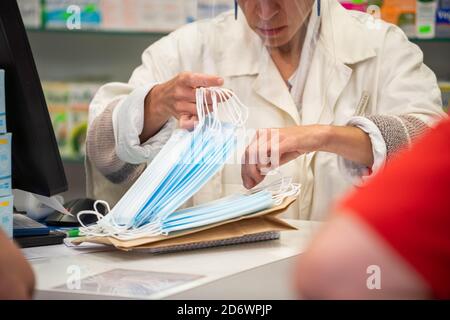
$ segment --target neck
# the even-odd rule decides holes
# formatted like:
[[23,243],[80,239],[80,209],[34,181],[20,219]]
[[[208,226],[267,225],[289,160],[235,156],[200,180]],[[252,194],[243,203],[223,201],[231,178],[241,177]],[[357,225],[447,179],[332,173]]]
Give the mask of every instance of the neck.
[[287,81],[297,69],[299,65],[302,50],[306,35],[307,27],[308,25],[307,20],[304,25],[300,28],[296,35],[286,44],[282,46],[278,47],[268,48],[270,54],[273,60],[284,80]]

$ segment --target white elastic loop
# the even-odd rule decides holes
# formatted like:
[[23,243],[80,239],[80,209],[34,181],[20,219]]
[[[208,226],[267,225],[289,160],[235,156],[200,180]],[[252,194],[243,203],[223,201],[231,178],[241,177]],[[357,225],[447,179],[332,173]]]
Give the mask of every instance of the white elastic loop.
[[[228,115],[231,120],[233,125],[237,127],[243,127],[248,119],[248,109],[231,90],[217,87],[203,88],[196,88],[196,104],[199,120],[199,124],[202,125],[205,123],[205,119],[208,115],[207,127],[216,130],[220,130],[222,125],[219,119],[219,109],[223,112]],[[211,106],[208,102],[208,92],[212,101]]]
[[296,183],[293,183],[289,184],[288,188],[279,193],[274,193],[273,196],[274,201],[276,205],[280,205],[286,198],[291,197],[295,197],[299,195],[301,189],[301,185]]
[[95,201],[95,202],[93,206],[93,210],[88,210],[80,211],[77,215],[78,222],[79,222],[81,226],[85,228],[88,227],[82,222],[81,217],[81,216],[86,215],[94,215],[98,218],[98,222],[99,221],[104,218],[104,215],[100,213],[100,211],[97,206],[100,204],[104,206],[106,208],[106,212],[105,215],[109,213],[111,211],[109,205],[106,201],[100,200]]
[[205,114],[204,116],[203,103],[202,92],[199,87],[199,89],[196,90],[196,105],[197,113],[199,121],[199,125],[202,126],[203,126],[204,122]]
[[296,196],[300,193],[301,185],[293,182],[291,177],[282,177],[282,178],[257,188],[250,189],[250,194],[254,194],[260,192],[264,190],[270,192],[274,201],[275,205],[280,205],[287,197]]

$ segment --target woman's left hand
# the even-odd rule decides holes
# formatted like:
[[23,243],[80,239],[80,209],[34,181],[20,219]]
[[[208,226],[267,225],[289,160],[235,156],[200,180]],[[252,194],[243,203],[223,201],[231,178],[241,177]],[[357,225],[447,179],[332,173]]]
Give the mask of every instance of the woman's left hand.
[[258,131],[252,142],[247,148],[243,160],[241,174],[244,185],[247,189],[251,189],[263,181],[267,173],[286,163],[295,159],[301,155],[309,152],[320,151],[334,153],[348,160],[372,168],[374,161],[372,149],[372,144],[369,135],[359,128],[350,126],[341,126],[311,125],[309,126],[300,126],[277,129],[263,129]]
[[251,189],[263,181],[266,174],[282,165],[295,159],[305,153],[319,149],[324,136],[323,132],[326,126],[299,126],[277,129],[264,129],[258,130],[253,140],[247,148],[243,160],[241,174],[244,185],[247,189]]

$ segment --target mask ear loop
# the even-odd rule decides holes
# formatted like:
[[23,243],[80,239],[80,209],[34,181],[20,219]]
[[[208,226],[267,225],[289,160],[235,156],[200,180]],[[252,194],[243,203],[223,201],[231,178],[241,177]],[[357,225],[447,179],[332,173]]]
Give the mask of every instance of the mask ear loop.
[[[106,201],[98,200],[94,204],[94,210],[88,210],[80,211],[77,215],[77,219],[81,226],[80,228],[80,232],[82,235],[95,236],[112,236],[117,233],[118,233],[123,229],[115,227],[116,225],[108,223],[103,223],[104,221],[110,219],[105,219],[106,215],[110,213],[111,211],[109,204]],[[81,219],[82,215],[95,215],[99,221],[94,225],[85,225]],[[98,208],[99,204],[103,205],[106,209],[106,214],[103,216]],[[108,218],[112,218],[109,215]]]
[[301,185],[296,183],[292,183],[289,185],[289,189],[279,194],[274,195],[273,197],[275,205],[280,205],[286,198],[291,197],[295,197],[299,195],[301,189]]
[[236,106],[232,99],[232,96],[227,92],[223,89],[221,89],[217,90],[221,100],[221,104],[224,106],[223,110],[227,112],[231,120],[234,125],[238,124],[240,121],[240,114],[238,114]]
[[81,211],[78,216],[86,214],[95,214],[99,219],[95,225],[87,226],[79,219],[79,221],[82,226],[80,229],[80,233],[87,236],[106,237],[113,237],[122,240],[128,240],[146,236],[157,236],[162,234],[162,230],[160,221],[156,221],[137,228],[129,225],[120,226],[116,222],[113,216],[108,216],[109,219],[104,219],[105,217],[101,215],[96,205],[101,204],[106,206],[108,212],[110,212],[109,205],[103,201],[97,201],[94,205],[94,210]]
[[[249,112],[248,107],[244,104],[241,101],[232,91],[228,89],[224,89],[231,97],[236,103],[236,107],[235,110],[240,113],[239,121],[240,119],[239,123],[235,124],[239,127],[243,127],[247,121],[248,120]],[[243,116],[241,112],[241,110],[243,112]]]
[[226,112],[231,119],[233,125],[238,126],[239,126],[241,121],[240,118],[241,118],[240,113],[239,107],[238,107],[233,99],[233,95],[231,91],[223,88],[218,88],[218,90],[217,91],[221,98],[221,102],[224,106],[223,110]]
[[276,205],[280,205],[287,197],[295,197],[299,195],[301,189],[301,185],[297,183],[293,183],[291,177],[283,177],[282,179],[281,177],[279,184],[280,184],[279,189],[278,191],[272,193],[274,201]]
[[106,207],[106,214],[107,214],[111,211],[110,208],[109,204],[105,201],[101,200],[97,200],[94,204],[94,209],[92,210],[86,210],[80,211],[77,215],[77,219],[81,226],[85,228],[90,227],[86,225],[85,225],[81,219],[81,216],[88,215],[95,215],[98,219],[98,221],[102,220],[105,216],[100,213],[100,211],[97,206],[100,204]]
[[221,123],[219,119],[218,106],[217,91],[219,91],[215,88],[212,88],[211,93],[210,91],[212,102],[212,116],[214,121],[213,124],[213,129],[220,131],[221,129]]
[[[250,191],[251,194],[259,192],[264,190],[274,193],[272,192],[276,192],[279,193],[282,188],[283,184],[283,179],[285,179],[286,178],[281,178],[272,182],[256,188],[254,188],[251,190]],[[278,188],[277,190],[273,191],[274,188]]]
[[203,106],[203,94],[202,92],[203,88],[197,88],[196,91],[196,105],[197,113],[199,121],[199,125],[202,126],[203,126],[205,120],[205,116]]
[[301,185],[297,183],[292,183],[292,178],[288,177],[284,177],[271,183],[261,187],[252,189],[249,194],[253,194],[265,191],[271,193],[275,205],[279,205],[288,197],[295,197],[299,195],[301,189]]
[[202,88],[202,95],[203,107],[203,111],[207,120],[207,127],[210,128],[213,126],[213,121],[210,110],[209,109],[209,104],[207,98],[207,96],[209,89],[205,88]]
[[235,98],[235,94],[231,91],[229,90],[225,90],[223,95],[226,95],[227,99],[227,106],[230,106],[226,109],[229,110],[230,117],[234,118],[233,119],[234,124],[238,127],[242,127],[242,112],[241,107]]
[[[215,128],[220,128],[221,124],[218,118],[218,104],[225,104],[224,112],[228,112],[229,115],[232,120],[234,125],[238,127],[243,127],[248,119],[248,107],[243,104],[239,99],[232,91],[228,89],[215,87],[212,87],[207,89],[210,93],[212,97],[212,107],[213,111],[211,113],[207,107],[208,115],[214,115],[216,122]],[[203,98],[204,104],[208,105],[206,96],[204,94]],[[217,96],[219,96],[219,101],[217,100]],[[211,122],[210,127],[214,125]]]

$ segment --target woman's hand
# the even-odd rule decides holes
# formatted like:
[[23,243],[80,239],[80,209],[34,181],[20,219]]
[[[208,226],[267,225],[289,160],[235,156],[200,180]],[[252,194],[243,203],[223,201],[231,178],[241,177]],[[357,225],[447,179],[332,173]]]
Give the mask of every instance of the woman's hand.
[[165,83],[155,86],[148,94],[145,101],[145,113],[144,128],[140,137],[143,142],[154,136],[169,119],[172,116],[179,120],[181,128],[190,129],[194,127],[196,121],[198,121],[196,107],[196,89],[200,87],[207,87],[222,86],[224,82],[222,78],[216,76],[191,73],[181,73],[171,80]]
[[303,154],[320,148],[324,141],[326,126],[298,126],[278,129],[266,129],[258,130],[251,144],[247,147],[243,161],[241,174],[244,185],[247,189],[251,189],[263,181],[267,173],[286,163],[291,161]]
[[295,159],[301,155],[309,152],[320,151],[334,153],[348,160],[364,165],[368,167],[372,167],[374,161],[373,157],[372,144],[369,136],[365,132],[358,128],[349,126],[345,127],[320,125],[313,125],[309,126],[300,126],[277,129],[267,129],[259,130],[256,135],[251,144],[247,147],[243,161],[241,174],[244,185],[247,189],[251,189],[263,181],[267,173],[286,163]]

